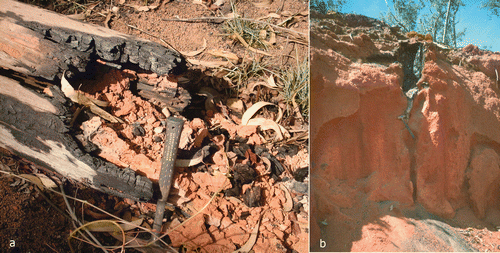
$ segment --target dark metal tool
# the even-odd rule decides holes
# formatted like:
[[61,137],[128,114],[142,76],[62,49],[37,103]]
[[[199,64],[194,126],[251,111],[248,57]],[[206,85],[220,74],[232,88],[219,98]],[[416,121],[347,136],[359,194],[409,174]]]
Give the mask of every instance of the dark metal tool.
[[161,169],[159,179],[159,185],[161,193],[161,198],[158,200],[156,210],[153,228],[155,232],[157,238],[161,229],[166,204],[168,197],[171,185],[174,172],[174,166],[178,148],[180,137],[184,123],[183,119],[172,117],[167,118],[166,131],[163,155],[161,161]]

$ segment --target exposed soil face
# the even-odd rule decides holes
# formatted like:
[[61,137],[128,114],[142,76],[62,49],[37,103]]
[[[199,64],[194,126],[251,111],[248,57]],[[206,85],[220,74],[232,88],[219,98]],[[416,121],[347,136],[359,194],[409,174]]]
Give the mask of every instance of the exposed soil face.
[[[497,250],[498,227],[500,178],[497,149],[499,120],[497,86],[494,68],[500,67],[499,54],[483,51],[472,45],[456,50],[447,49],[424,36],[405,34],[376,20],[353,14],[339,14],[321,15],[314,12],[311,17],[311,59],[312,79],[311,98],[313,111],[311,115],[312,183],[311,249],[319,251],[403,251],[407,250],[432,251],[476,250],[489,244],[489,250]],[[473,237],[482,244],[473,243]],[[432,219],[444,224],[431,223]],[[450,231],[444,236],[440,231]],[[484,236],[479,240],[476,235]]]
[[[250,2],[243,1],[236,4],[237,12],[245,18],[255,19],[275,13],[262,21],[274,24],[284,21],[292,24],[276,27],[274,36],[267,27],[267,35],[261,38],[270,43],[267,49],[254,46],[247,48],[236,38],[220,36],[225,20],[214,22],[175,22],[162,20],[168,18],[193,18],[225,15],[231,12],[228,2],[216,8],[211,3],[162,2],[153,10],[142,12],[129,6],[144,3],[125,1],[109,16],[110,3],[100,1],[98,6],[86,5],[87,21],[109,26],[113,29],[162,43],[159,37],[187,55],[201,48],[206,40],[206,50],[189,59],[194,65],[182,76],[160,76],[135,70],[117,70],[98,62],[95,76],[82,78],[86,75],[67,76],[69,83],[88,97],[110,102],[106,110],[124,123],[112,123],[85,109],[76,118],[71,133],[85,151],[122,167],[128,167],[156,182],[159,178],[165,131],[165,121],[168,116],[175,116],[185,120],[180,142],[178,161],[192,164],[176,167],[162,232],[169,235],[165,238],[171,247],[189,252],[231,252],[242,247],[249,241],[254,252],[308,252],[308,179],[307,120],[284,99],[280,80],[281,70],[296,69],[298,63],[302,63],[307,55],[307,3],[299,1],[272,2],[270,6],[258,8]],[[144,218],[143,227],[151,228],[159,192],[155,192],[155,198],[148,203],[140,203],[91,191],[80,197],[126,220]],[[249,70],[258,64],[262,70],[252,72],[244,82],[225,76],[230,71],[220,68],[222,60],[228,70],[243,69]],[[260,100],[275,103],[262,107],[246,124],[242,124],[242,114]],[[85,220],[89,221],[107,218],[94,209],[85,207],[75,213],[85,213]],[[110,245],[117,241],[106,233],[99,233],[98,238]],[[72,5],[58,5],[55,10],[68,14]],[[271,74],[279,87],[268,87]],[[223,58],[213,56],[209,51],[227,53]],[[36,225],[38,217],[23,217]],[[236,55],[236,61],[228,61],[232,54]],[[64,231],[68,232],[68,220],[60,219],[66,222]],[[76,111],[80,108],[75,104],[70,110]],[[251,238],[252,233],[258,233],[256,240]],[[56,249],[66,249],[61,245],[56,245]],[[139,29],[154,35],[150,37]],[[271,43],[275,34],[276,41]]]

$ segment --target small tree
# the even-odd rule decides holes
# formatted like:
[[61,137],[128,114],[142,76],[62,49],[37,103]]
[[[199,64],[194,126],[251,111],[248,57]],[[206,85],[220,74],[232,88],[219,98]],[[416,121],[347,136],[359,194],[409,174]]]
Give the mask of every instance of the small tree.
[[488,9],[489,13],[495,15],[498,17],[500,17],[500,0],[489,0],[487,1],[482,3],[481,7],[484,8]]
[[326,14],[328,10],[327,7],[326,3],[325,2],[320,0],[318,4],[318,11],[323,14]]
[[460,0],[430,0],[431,6],[431,13],[426,15],[422,18],[419,26],[419,30],[423,33],[431,33],[435,41],[439,41],[446,45],[453,46],[463,37],[465,30],[457,33],[455,28],[457,23],[460,22],[456,18],[457,14],[461,7],[466,5]]
[[386,3],[389,10],[387,14],[381,17],[383,21],[391,25],[397,25],[401,27],[406,33],[410,31],[415,30],[415,28],[420,10],[425,7],[423,2],[416,3],[412,0],[407,1],[399,0],[394,0],[393,6],[395,13],[393,14],[387,0]]
[[330,11],[340,12],[343,6],[347,1],[348,0],[328,0],[327,3],[327,9]]
[[[445,44],[456,47],[457,41],[461,40],[465,32],[463,31],[457,32],[455,28],[457,23],[459,22],[456,18],[458,12],[461,6],[465,6],[461,0],[418,0],[418,2],[415,0],[393,0],[394,13],[392,12],[388,2],[386,1],[389,11],[381,17],[385,22],[391,25],[399,25],[405,32],[416,31],[422,34],[431,34],[435,41],[439,41]],[[425,8],[429,9],[428,13],[420,15],[420,12]],[[491,1],[500,1],[500,0],[488,0]]]
[[310,5],[310,9],[313,10],[314,10],[322,14],[326,14],[328,10],[325,2],[321,0],[311,0]]

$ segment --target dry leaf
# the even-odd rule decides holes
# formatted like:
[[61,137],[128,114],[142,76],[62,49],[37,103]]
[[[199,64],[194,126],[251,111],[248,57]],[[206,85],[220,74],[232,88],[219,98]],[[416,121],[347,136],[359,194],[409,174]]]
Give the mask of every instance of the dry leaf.
[[0,170],[8,172],[12,172],[12,170],[6,165],[2,163],[0,163]]
[[235,111],[239,113],[243,113],[244,111],[244,106],[243,101],[237,98],[230,98],[228,99],[227,100],[227,106],[233,111]]
[[[300,111],[300,109],[295,100],[295,99],[290,100],[292,101],[294,112],[296,113],[297,117],[303,121],[304,121],[302,114]],[[295,95],[294,96],[295,98]]]
[[152,245],[153,246],[144,247],[149,244],[150,244],[150,241],[130,236],[125,235],[125,242],[123,242],[124,237],[123,239],[122,233],[110,233],[110,235],[119,240],[123,243],[129,247],[131,247],[140,252],[147,253],[157,253],[174,252],[172,251],[166,251],[166,249],[158,246]]
[[264,157],[260,157],[261,161],[262,160],[266,167],[266,174],[271,173],[272,164],[270,160],[268,158]]
[[278,116],[276,118],[275,122],[280,122],[284,114],[283,111],[281,107],[278,107]]
[[186,168],[199,164],[203,161],[204,157],[203,156],[199,156],[199,157],[191,159],[176,159],[175,163],[175,167],[181,167]]
[[89,109],[94,113],[98,115],[104,119],[112,123],[124,123],[122,120],[110,114],[106,111],[102,109],[98,106],[92,103],[92,104],[89,105]]
[[140,6],[137,8],[135,9],[138,11],[142,12],[146,12],[150,10],[154,10],[158,8],[160,6],[156,5],[153,5],[149,6]]
[[290,193],[286,187],[282,184],[280,184],[280,187],[283,191],[285,193],[286,201],[283,205],[283,208],[285,212],[290,212],[293,208],[293,201]]
[[75,90],[69,83],[66,79],[65,76],[65,72],[64,70],[61,80],[61,89],[62,91],[65,95],[68,98],[72,101],[76,103],[78,103],[78,95]]
[[258,118],[255,119],[252,119],[248,121],[247,125],[252,125],[259,126],[261,130],[273,130],[277,133],[276,134],[275,140],[278,141],[284,140],[286,138],[287,140],[290,136],[290,133],[282,126],[278,124],[274,121],[270,119]]
[[289,26],[296,22],[294,19],[295,17],[295,15],[293,15],[291,16],[278,24],[278,26],[288,27]]
[[225,58],[236,64],[239,62],[240,58],[235,54],[231,52],[224,51],[218,50],[210,50],[206,52],[211,55],[216,57],[220,57]]
[[95,99],[87,97],[83,94],[75,90],[69,83],[65,77],[65,72],[64,72],[61,79],[61,89],[65,95],[67,97],[73,102],[87,106],[89,106],[91,103],[102,107],[108,106],[109,104],[108,102]]
[[212,68],[227,67],[231,65],[231,62],[227,61],[206,61],[193,59],[189,59],[189,62],[194,65],[198,65],[203,66],[208,68]]
[[274,88],[278,88],[278,87],[275,82],[274,80],[274,76],[271,74],[267,79],[267,85],[268,83],[267,87]]
[[216,6],[221,6],[226,2],[223,0],[216,0],[213,4]]
[[23,178],[27,179],[38,186],[39,189],[50,188],[54,189],[58,187],[55,183],[54,181],[53,181],[45,175],[40,173],[35,173],[37,174],[20,174],[19,176],[23,177]]
[[215,111],[216,109],[214,98],[219,97],[220,97],[220,95],[215,89],[208,87],[202,87],[197,94],[203,96],[207,97],[207,99],[205,101],[205,108],[207,111],[210,110]]
[[269,84],[268,83],[263,81],[258,81],[260,82],[253,82],[249,84],[247,90],[251,92],[249,93],[253,93],[254,88],[260,85],[273,89],[277,89],[275,87],[269,86]]
[[158,5],[143,6],[139,5],[125,4],[123,5],[126,6],[134,8],[137,11],[142,12],[146,12],[150,10],[154,10],[158,8],[160,6]]
[[87,6],[87,11],[86,9],[87,14],[91,15],[90,14],[90,13],[95,7],[101,3],[100,1],[96,1],[96,2],[85,5]]
[[69,83],[65,77],[65,73],[64,71],[61,80],[61,89],[64,94],[72,101],[76,103],[90,108],[91,111],[101,117],[113,123],[124,123],[120,118],[115,117],[99,107],[100,106],[106,106],[110,103],[87,97],[83,94],[75,90]]
[[164,107],[161,111],[166,117],[166,118],[170,117],[171,114],[167,107]]
[[254,5],[255,6],[259,8],[267,8],[271,6],[272,2],[272,0],[264,0],[264,1],[257,3],[253,3]]
[[[93,232],[121,232],[122,230],[115,225],[120,222],[121,223],[121,221],[106,220],[97,220],[84,224],[85,228]],[[134,229],[142,224],[144,219],[140,218],[141,219],[134,220],[129,223],[117,224],[124,230],[122,231],[126,231]]]
[[243,44],[246,48],[253,52],[261,54],[268,56],[272,56],[272,55],[268,53],[254,48],[248,45],[248,44],[239,34],[235,33],[232,35],[239,40],[238,41]]
[[184,52],[180,51],[181,54],[188,57],[192,57],[197,55],[203,52],[207,47],[207,42],[205,38],[203,38],[203,45],[201,49],[195,51],[189,52]]
[[246,48],[250,47],[246,41],[238,34],[237,33],[233,33],[232,38],[234,38],[240,41],[240,43],[242,43]]
[[261,30],[259,33],[259,37],[261,40],[265,40],[267,36],[267,31],[265,30]]
[[177,83],[180,84],[185,84],[189,83],[190,80],[188,78],[184,77],[180,76],[182,77],[178,77],[177,79]]
[[272,105],[275,106],[275,104],[269,102],[265,102],[261,101],[262,102],[258,102],[253,105],[243,114],[242,119],[241,125],[248,125],[249,120],[253,117],[255,113],[261,109],[263,107],[268,105]]
[[112,12],[108,12],[104,22],[104,26],[109,29],[110,29],[109,22],[110,24],[111,18],[115,15]]
[[271,13],[266,16],[258,18],[257,20],[260,20],[270,18],[281,18],[281,15],[280,15],[276,13]]
[[263,216],[269,209],[266,209],[261,215],[259,218],[259,219],[248,240],[241,248],[232,252],[233,253],[247,253],[251,251],[253,247],[257,240],[258,232],[261,221]]
[[272,45],[276,44],[277,40],[276,37],[276,33],[272,32],[270,34],[270,38],[268,42],[266,42],[270,45]]
[[122,5],[124,5],[126,0],[119,0],[119,4]]
[[85,20],[86,16],[86,13],[85,12],[81,12],[83,13],[75,14],[67,15],[68,18],[76,20]]

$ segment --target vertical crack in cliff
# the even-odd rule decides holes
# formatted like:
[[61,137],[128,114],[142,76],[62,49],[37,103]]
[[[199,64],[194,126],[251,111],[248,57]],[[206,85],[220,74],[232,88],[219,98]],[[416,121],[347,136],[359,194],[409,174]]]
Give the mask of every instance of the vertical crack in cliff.
[[414,203],[418,202],[417,201],[417,182],[416,163],[415,148],[414,146],[415,142],[411,141],[410,146],[411,144],[411,147],[407,146],[409,151],[410,159],[410,180],[412,183],[412,198]]
[[[403,80],[402,89],[407,99],[407,107],[403,114],[398,117],[404,124],[413,139],[416,139],[408,124],[409,119],[413,104],[414,99],[418,93],[417,83],[421,77],[425,61],[425,48],[424,44],[419,42],[411,43],[408,41],[401,41],[397,56],[399,61],[402,65],[403,71]],[[409,153],[410,159],[410,179],[413,185],[413,194],[412,192],[413,201],[416,202],[417,198],[416,166],[415,147],[414,148],[415,142],[409,139],[407,139],[405,143]]]
[[401,41],[400,46],[398,50],[398,61],[402,64],[403,72],[403,82],[402,89],[405,94],[407,98],[407,108],[403,114],[397,118],[402,120],[410,134],[413,139],[416,139],[408,124],[410,114],[413,104],[413,100],[416,96],[418,92],[418,88],[416,84],[421,77],[425,59],[424,58],[424,53],[425,49],[423,44],[419,42],[414,43],[410,43],[407,41]]
[[398,50],[397,59],[402,65],[404,73],[403,80],[403,92],[407,92],[411,89],[415,87],[417,83],[421,76],[424,63],[424,46],[421,42],[411,43],[408,41],[400,41],[400,46]]

